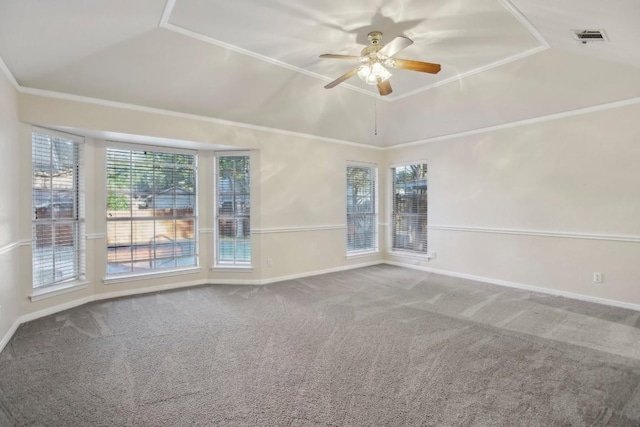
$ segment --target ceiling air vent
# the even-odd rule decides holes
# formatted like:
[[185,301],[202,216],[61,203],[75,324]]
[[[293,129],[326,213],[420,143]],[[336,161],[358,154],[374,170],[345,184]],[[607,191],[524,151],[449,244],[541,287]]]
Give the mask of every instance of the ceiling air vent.
[[589,42],[602,41],[606,41],[608,40],[603,30],[571,30],[574,38],[578,41],[584,44]]

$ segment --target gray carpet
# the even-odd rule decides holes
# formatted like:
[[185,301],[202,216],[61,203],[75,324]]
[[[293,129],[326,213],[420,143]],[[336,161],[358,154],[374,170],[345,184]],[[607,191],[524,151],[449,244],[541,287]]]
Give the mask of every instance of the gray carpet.
[[640,422],[640,313],[632,311],[483,284],[395,267],[384,265],[261,286],[205,286],[92,303],[22,325],[0,356],[0,425],[59,426],[368,426],[638,426]]

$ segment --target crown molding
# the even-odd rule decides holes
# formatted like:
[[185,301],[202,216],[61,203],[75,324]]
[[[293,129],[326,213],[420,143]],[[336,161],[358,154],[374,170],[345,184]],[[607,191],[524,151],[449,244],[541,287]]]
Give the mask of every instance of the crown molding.
[[422,139],[385,147],[385,151],[415,146],[433,142],[437,142],[469,136],[492,132],[522,126],[571,117],[630,106],[640,103],[640,96],[628,99],[571,110],[563,112],[546,115],[487,127]]
[[[501,5],[533,36],[540,45],[536,47],[481,66],[406,93],[401,95],[393,95],[393,97],[380,97],[377,92],[363,89],[345,82],[341,86],[365,95],[370,96],[385,102],[394,102],[443,85],[460,80],[466,77],[476,74],[516,61],[543,51],[549,48],[549,44],[540,33],[509,0],[498,0]],[[176,4],[178,0],[167,0],[158,27],[170,31],[256,59],[268,63],[327,82],[333,81],[334,79],[282,61],[277,60],[261,54],[205,35],[171,23],[170,19]]]
[[371,145],[310,134],[269,127],[199,115],[155,108],[132,104],[89,97],[21,86],[18,87],[19,92],[25,94],[91,104],[115,108],[126,109],[141,112],[212,123],[225,126],[229,126],[238,128],[301,138],[315,140],[376,150],[384,150],[384,147]]

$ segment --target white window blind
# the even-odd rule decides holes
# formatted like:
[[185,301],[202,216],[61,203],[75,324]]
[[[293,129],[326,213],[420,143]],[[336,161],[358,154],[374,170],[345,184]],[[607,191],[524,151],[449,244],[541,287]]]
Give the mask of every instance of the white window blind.
[[216,264],[221,266],[228,265],[251,265],[250,211],[250,160],[248,155],[228,154],[219,154],[216,159],[217,165],[217,192],[216,196],[217,236]]
[[80,181],[81,143],[71,138],[66,138],[57,134],[37,131],[32,133],[32,248],[33,288],[40,288],[80,278],[84,273],[83,256],[84,213],[80,197]]
[[195,153],[170,152],[166,151],[122,148],[107,148],[107,275],[146,273],[159,270],[187,268],[197,266],[198,260],[196,192],[197,160]]
[[391,229],[393,250],[427,253],[427,209],[428,205],[427,190],[427,164],[411,164],[392,168],[392,192],[393,196],[392,207],[392,220]]
[[372,166],[347,166],[346,180],[347,184],[347,253],[353,254],[353,253],[374,251],[378,249],[377,236],[377,218],[376,181],[377,169]]

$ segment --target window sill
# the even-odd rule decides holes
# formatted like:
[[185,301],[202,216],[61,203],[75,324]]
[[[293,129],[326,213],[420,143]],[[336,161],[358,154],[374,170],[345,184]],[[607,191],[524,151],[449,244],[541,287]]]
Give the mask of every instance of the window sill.
[[75,280],[41,288],[34,289],[32,293],[29,297],[31,302],[34,302],[64,294],[84,289],[88,287],[89,282],[83,279],[81,280]]
[[171,270],[157,271],[145,273],[137,274],[116,275],[105,277],[102,282],[106,285],[126,282],[144,280],[166,277],[178,276],[183,275],[199,273],[202,269],[199,267],[190,268]]
[[244,273],[253,271],[253,267],[250,265],[227,265],[221,264],[223,265],[217,265],[213,266],[210,270],[214,272],[235,272]]
[[346,258],[348,259],[365,257],[373,255],[379,255],[380,251],[376,249],[377,250],[372,250],[356,252],[351,252],[346,254]]
[[419,253],[406,252],[396,251],[391,251],[390,250],[389,255],[401,258],[413,259],[422,260],[431,260],[433,257],[426,253],[423,254]]

